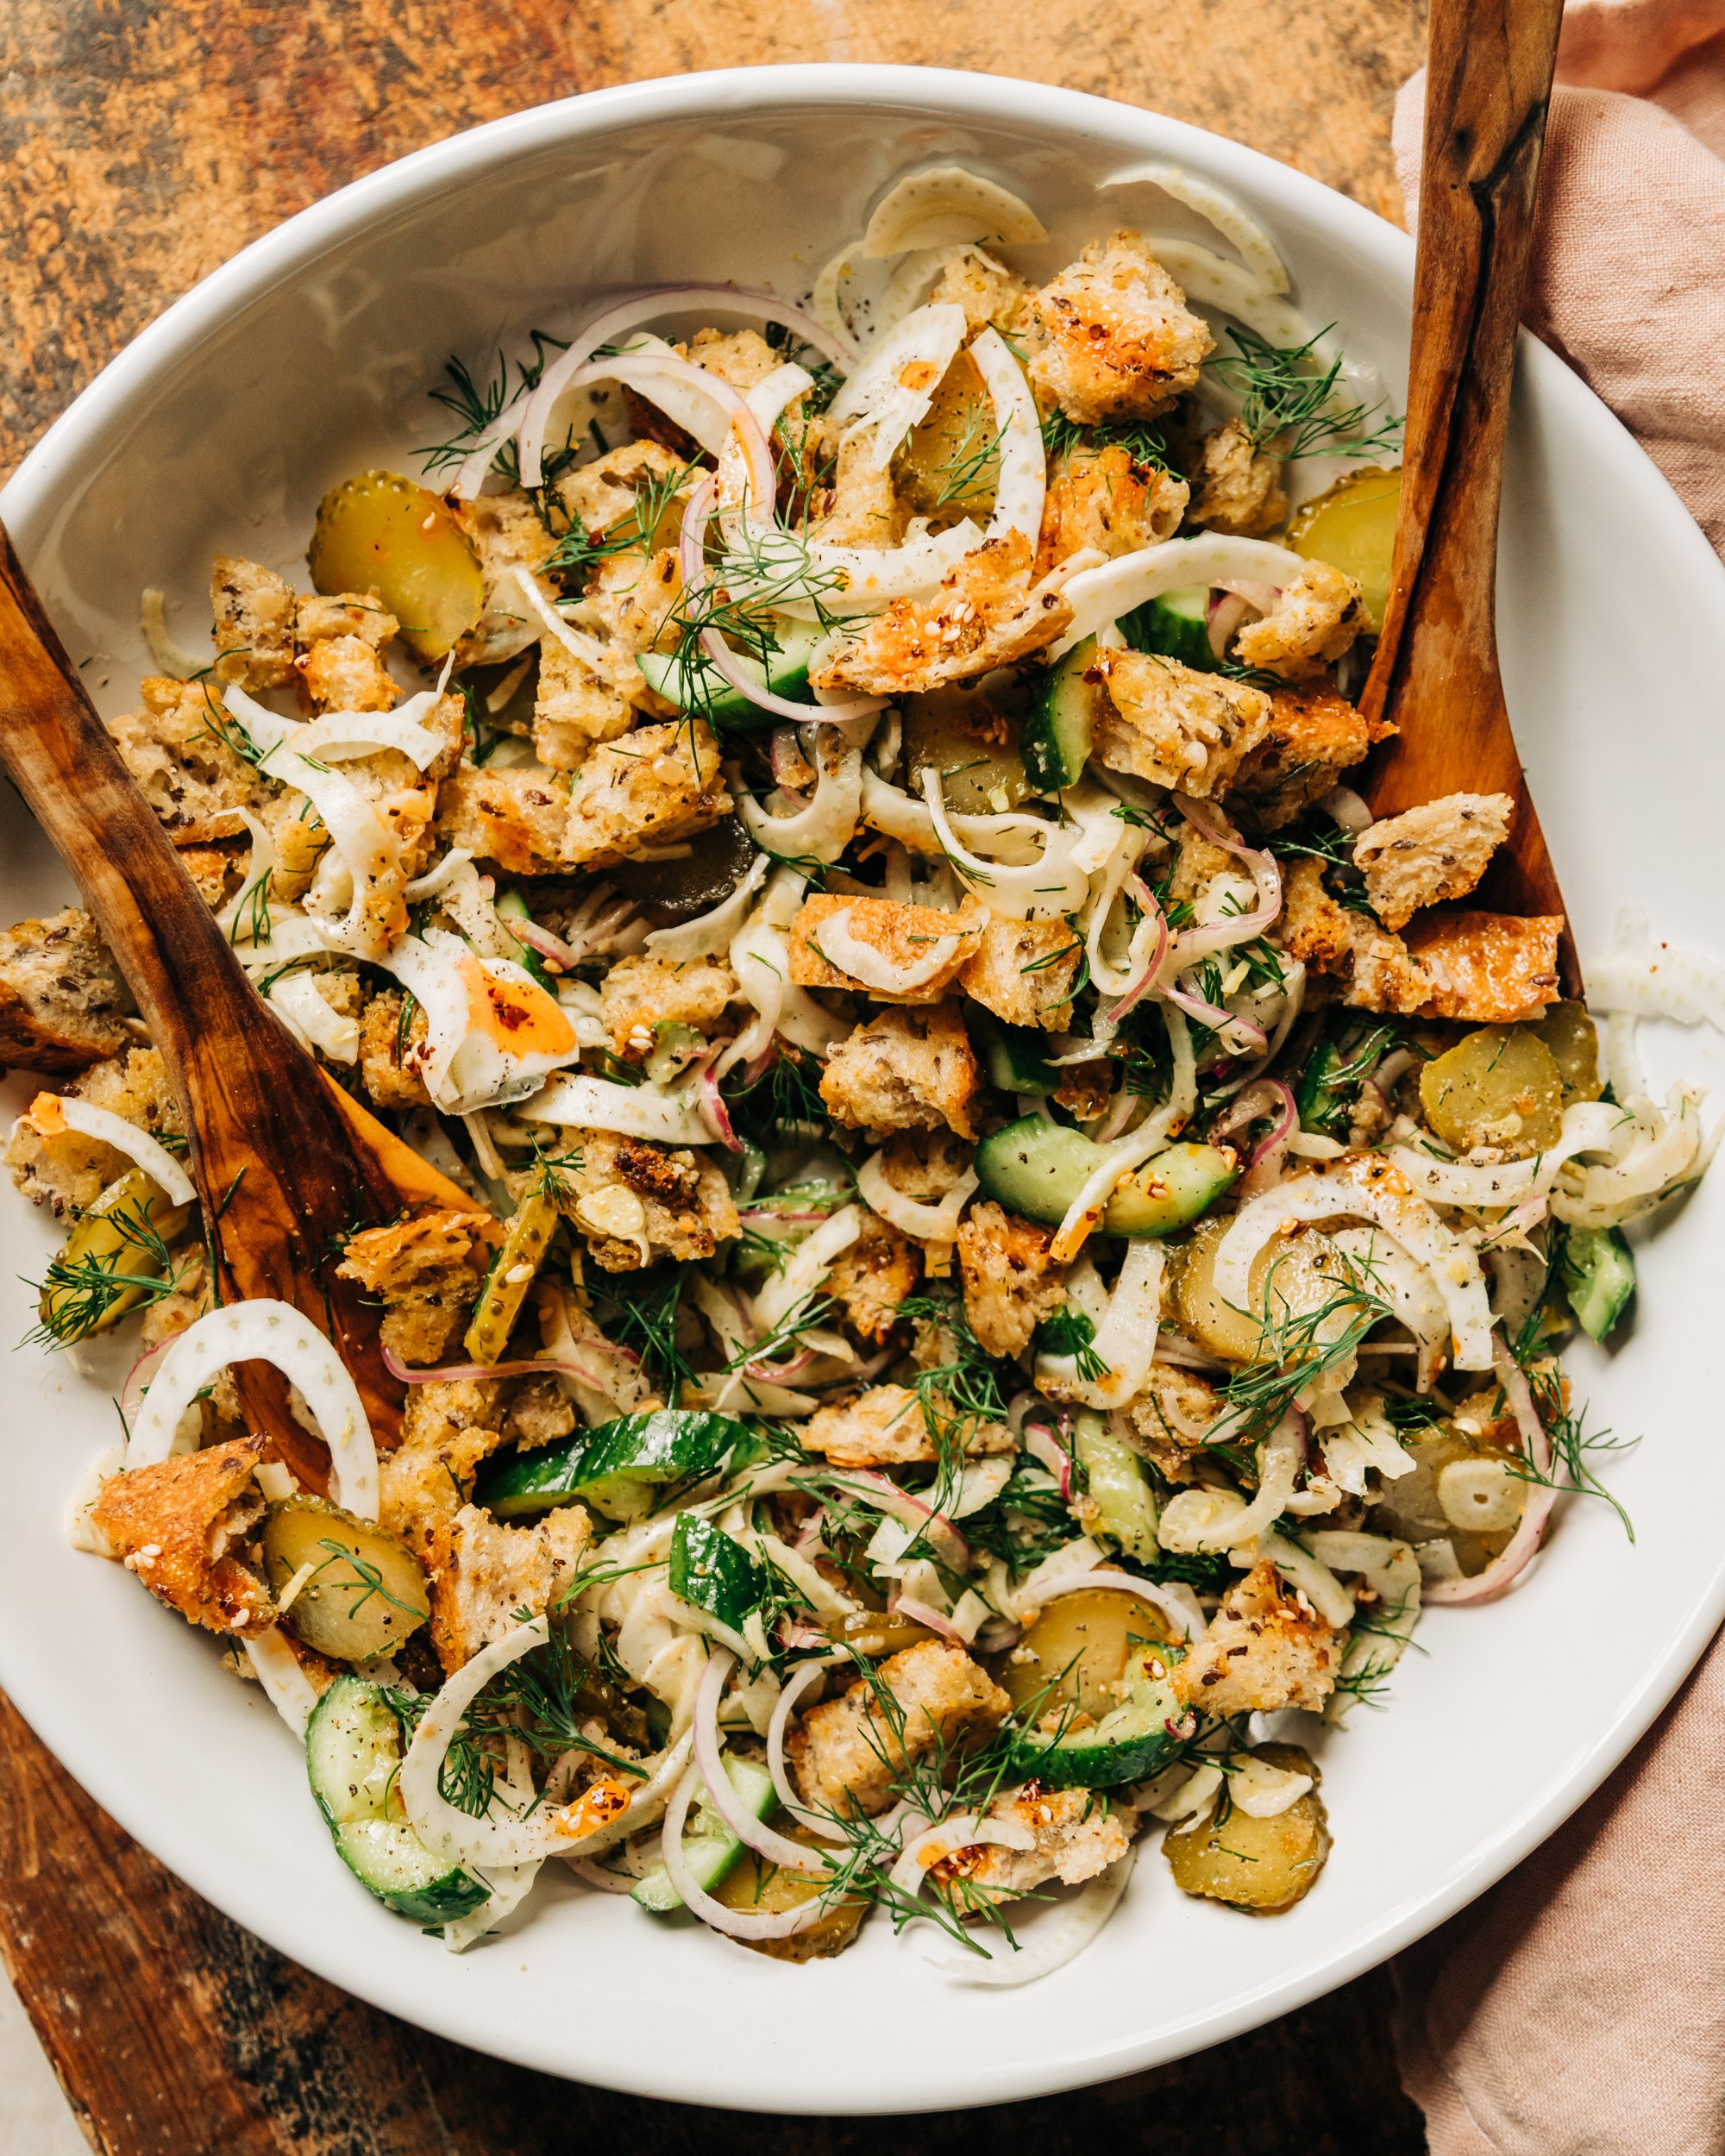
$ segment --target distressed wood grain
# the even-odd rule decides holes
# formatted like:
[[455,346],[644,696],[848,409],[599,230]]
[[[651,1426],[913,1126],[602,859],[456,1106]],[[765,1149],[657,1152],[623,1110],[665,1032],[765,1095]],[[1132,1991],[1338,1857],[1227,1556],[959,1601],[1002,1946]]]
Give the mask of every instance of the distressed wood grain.
[[[90,377],[162,307],[260,233],[333,188],[463,126],[616,81],[728,66],[805,60],[887,60],[991,71],[1114,96],[1245,139],[1390,216],[1400,216],[1388,141],[1393,91],[1423,55],[1419,0],[0,0],[0,213],[14,242],[0,262],[0,469],[9,468]],[[546,2080],[427,2036],[319,1982],[223,1918],[130,1841],[76,1788],[0,1700],[0,1951],[94,2147],[111,2156],[560,2156],[574,2142],[653,2147],[671,2138],[698,2156],[861,2156],[889,2142],[905,2156],[983,2156],[1007,2145],[1085,2156],[1098,2139],[1151,2139],[1159,2156],[1417,2156],[1424,2134],[1396,2084],[1388,2035],[1389,1979],[1380,1973],[1215,2052],[1082,2096],[924,2121],[780,2120],[672,2108]]]

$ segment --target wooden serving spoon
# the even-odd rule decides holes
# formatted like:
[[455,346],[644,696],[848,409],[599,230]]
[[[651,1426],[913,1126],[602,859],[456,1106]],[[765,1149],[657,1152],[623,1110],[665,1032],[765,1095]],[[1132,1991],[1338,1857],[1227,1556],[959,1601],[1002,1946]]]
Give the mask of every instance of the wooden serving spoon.
[[[1400,730],[1375,755],[1364,791],[1377,815],[1385,816],[1458,790],[1509,793],[1516,805],[1512,834],[1488,871],[1477,902],[1522,915],[1566,912],[1515,741],[1502,686],[1495,630],[1495,584],[1502,461],[1516,341],[1527,283],[1539,171],[1563,0],[1432,0],[1404,468],[1390,588],[1377,654],[1360,704],[1369,718],[1390,720]],[[1567,993],[1580,994],[1580,972],[1566,925],[1559,956]]]
[[[259,997],[156,818],[131,779],[3,529],[0,532],[0,755],[23,798],[72,872],[133,994],[179,1097],[197,1184],[225,1300],[275,1297],[296,1305],[330,1335],[358,1384],[375,1432],[387,1443],[398,1432],[403,1389],[381,1362],[379,1309],[335,1273],[342,1234],[424,1205],[474,1209],[471,1198],[428,1165],[329,1078]],[[328,1477],[324,1450],[290,1412],[285,1382],[272,1365],[253,1362],[235,1369],[245,1412],[302,1481],[322,1491]]]

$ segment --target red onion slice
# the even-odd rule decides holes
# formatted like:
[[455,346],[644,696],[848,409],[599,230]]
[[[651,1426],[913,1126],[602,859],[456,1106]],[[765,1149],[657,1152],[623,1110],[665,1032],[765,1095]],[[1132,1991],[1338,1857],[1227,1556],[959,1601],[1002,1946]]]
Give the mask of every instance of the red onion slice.
[[1120,998],[1108,1009],[1108,1023],[1116,1024],[1148,993],[1158,977],[1170,949],[1170,935],[1165,915],[1140,875],[1134,873],[1127,881],[1145,919],[1154,919],[1157,927],[1154,949]]
[[954,1625],[950,1616],[933,1608],[932,1605],[915,1598],[900,1595],[893,1606],[894,1614],[921,1626],[959,1646],[968,1648],[970,1643],[964,1634]]
[[724,1766],[717,1717],[724,1683],[738,1663],[731,1651],[718,1646],[710,1656],[696,1693],[693,1711],[693,1758],[706,1790],[706,1801],[740,1841],[772,1862],[798,1871],[819,1871],[829,1864],[825,1855],[776,1832],[756,1816],[737,1797]]
[[[662,1839],[662,1858],[673,1884],[684,1905],[708,1927],[732,1937],[749,1940],[790,1937],[823,1920],[829,1911],[819,1895],[787,1911],[775,1914],[730,1909],[706,1893],[695,1881],[682,1852],[682,1837],[687,1817],[696,1790],[704,1779],[698,1766],[689,1768],[666,1809]],[[820,1860],[819,1852],[792,1844],[797,1852],[798,1869],[806,1873],[818,1869]]]
[[[405,1365],[393,1350],[385,1345],[380,1353],[389,1373],[399,1382],[410,1385],[467,1381],[482,1381],[523,1376],[552,1374],[568,1377],[592,1390],[605,1392],[606,1381],[584,1364],[568,1358],[547,1357],[486,1365],[469,1363],[420,1368]],[[630,1351],[618,1347],[617,1352],[638,1362]]]
[[957,1526],[948,1518],[874,1470],[855,1469],[826,1478],[837,1487],[905,1525],[918,1529],[938,1551],[950,1570],[961,1572],[968,1570],[971,1559],[969,1546]]
[[1548,1479],[1542,1482],[1528,1480],[1527,1498],[1520,1524],[1504,1550],[1477,1575],[1453,1580],[1434,1580],[1425,1584],[1424,1599],[1427,1603],[1473,1604],[1493,1599],[1509,1588],[1537,1553],[1558,1491],[1551,1485],[1552,1457],[1549,1438],[1538,1413],[1525,1376],[1500,1338],[1493,1341],[1493,1362],[1515,1420],[1527,1460],[1536,1473]]
[[1024,1449],[1057,1479],[1063,1499],[1070,1501],[1072,1492],[1072,1459],[1070,1452],[1060,1444],[1052,1429],[1045,1423],[1026,1424],[1022,1435]]
[[1279,866],[1269,851],[1248,847],[1213,806],[1176,793],[1172,799],[1184,819],[1212,843],[1241,860],[1252,875],[1259,903],[1251,912],[1184,931],[1174,939],[1172,949],[1173,968],[1177,974],[1196,959],[1239,944],[1263,933],[1275,923],[1282,908],[1282,879]]
[[567,941],[534,922],[511,919],[507,922],[507,932],[518,942],[527,944],[558,970],[572,970],[581,962],[581,956]]

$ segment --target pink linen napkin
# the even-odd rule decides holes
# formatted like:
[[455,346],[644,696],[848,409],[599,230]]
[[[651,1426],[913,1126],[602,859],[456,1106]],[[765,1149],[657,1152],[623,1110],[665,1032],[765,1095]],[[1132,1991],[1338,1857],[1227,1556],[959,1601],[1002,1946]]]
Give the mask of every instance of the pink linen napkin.
[[[1512,1875],[1397,1962],[1398,2043],[1404,2085],[1426,2112],[1431,2156],[1725,2156],[1725,1673],[1723,1634],[1637,1752],[1566,1826]],[[1725,0],[1571,0],[1565,16],[1545,154],[1528,325],[1569,362],[1634,432],[1722,554],[1725,538]],[[1424,92],[1422,75],[1407,84],[1396,105],[1396,149],[1411,223],[1415,219]]]

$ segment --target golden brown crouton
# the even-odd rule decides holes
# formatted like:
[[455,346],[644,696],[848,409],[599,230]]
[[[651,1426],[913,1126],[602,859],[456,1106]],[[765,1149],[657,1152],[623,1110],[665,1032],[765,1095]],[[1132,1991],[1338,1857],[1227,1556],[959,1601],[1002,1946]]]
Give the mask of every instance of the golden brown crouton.
[[858,1238],[833,1260],[823,1291],[841,1303],[846,1321],[859,1337],[878,1344],[886,1340],[898,1320],[899,1306],[913,1293],[923,1269],[920,1249],[896,1228],[875,1214],[865,1212]]
[[1096,549],[1112,558],[1164,541],[1175,535],[1185,512],[1189,492],[1185,482],[1171,473],[1134,459],[1124,447],[1115,444],[1099,449],[1081,446],[1054,465],[1046,492],[1034,572],[1039,577],[1080,550]]
[[141,708],[106,722],[119,754],[154,812],[177,845],[192,845],[242,835],[246,828],[241,810],[260,811],[273,789],[229,743],[234,727],[214,685],[150,676],[141,684]]
[[726,333],[710,327],[696,331],[687,351],[691,361],[720,378],[737,391],[746,392],[775,372],[782,361],[757,330],[747,329]]
[[1321,864],[1309,858],[1289,863],[1284,875],[1283,918],[1276,932],[1289,953],[1315,972],[1334,976],[1344,981],[1343,1000],[1352,1006],[1390,1013],[1411,1014],[1420,1009],[1429,992],[1426,980],[1400,937],[1382,928],[1371,916],[1341,906],[1329,895],[1323,883]]
[[[403,1443],[395,1450],[380,1454],[380,1525],[407,1544],[422,1562],[430,1566],[438,1531],[447,1528],[471,1497],[477,1468],[504,1441],[499,1430],[480,1424],[460,1427],[433,1427],[410,1437],[405,1418]],[[453,1388],[410,1387],[409,1403],[426,1391]]]
[[965,962],[957,980],[961,991],[1007,1024],[1063,1031],[1071,1024],[1070,994],[1084,949],[1068,921],[1024,922],[990,913],[987,918],[979,946]]
[[957,304],[963,310],[968,331],[973,335],[989,326],[1007,335],[1013,332],[1030,289],[1014,273],[979,248],[970,246],[948,261],[928,295],[927,304]]
[[438,830],[450,847],[464,847],[513,874],[549,874],[567,866],[563,851],[569,818],[569,779],[534,764],[504,768],[461,767],[442,784],[438,799]]
[[612,1035],[617,1053],[639,1061],[654,1045],[655,1029],[661,1025],[681,1024],[707,1031],[715,1025],[737,991],[737,983],[727,965],[708,958],[681,963],[639,956],[623,958],[609,969],[600,986],[600,1018]]
[[1290,683],[1313,680],[1339,659],[1369,625],[1358,584],[1344,572],[1322,561],[1308,560],[1280,593],[1270,612],[1243,628],[1235,640],[1236,655],[1248,666],[1268,669]]
[[398,631],[399,623],[383,604],[375,587],[363,593],[351,592],[332,595],[301,594],[298,601],[295,633],[298,648],[303,655],[322,642],[352,637],[366,643],[375,652],[383,652]]
[[1269,696],[1243,682],[1193,668],[1172,658],[1122,649],[1098,649],[1085,678],[1106,689],[1098,715],[1095,753],[1107,768],[1132,774],[1199,799],[1226,791],[1245,760],[1267,732],[1271,708]]
[[1138,1813],[1120,1796],[1105,1796],[1084,1789],[1045,1789],[1033,1781],[1020,1790],[1006,1792],[995,1799],[984,1816],[992,1821],[1009,1821],[1029,1829],[1036,1837],[1033,1848],[1020,1851],[997,1845],[981,1845],[960,1852],[935,1869],[938,1880],[963,1878],[971,1890],[994,1899],[1024,1895],[1052,1881],[1072,1886],[1098,1876],[1127,1852],[1138,1824]]
[[800,1433],[806,1450],[823,1454],[833,1465],[850,1469],[934,1463],[960,1435],[967,1457],[1009,1456],[1017,1442],[1006,1426],[955,1414],[942,1395],[933,1395],[926,1414],[916,1392],[895,1383],[871,1387],[850,1400],[819,1409]]
[[1233,417],[1204,438],[1196,477],[1201,491],[1190,511],[1191,521],[1229,536],[1259,536],[1280,525],[1288,515],[1288,499],[1281,483],[1282,460],[1258,449],[1239,420]]
[[354,1281],[386,1307],[381,1327],[382,1344],[410,1365],[434,1364],[451,1347],[478,1295],[482,1278],[472,1258],[484,1242],[484,1217],[445,1208],[360,1232],[348,1238],[337,1276]]
[[[979,949],[987,913],[971,899],[958,913],[888,899],[821,893],[806,899],[787,931],[791,982],[796,986],[866,993],[879,1003],[911,1006],[936,1004]],[[925,981],[910,988],[890,988],[849,973],[836,960],[840,945],[823,943],[823,929],[837,919],[856,940],[878,956],[888,969],[906,971],[929,962],[944,938],[955,946]]]
[[1337,1633],[1309,1606],[1303,1594],[1285,1585],[1272,1563],[1264,1560],[1229,1589],[1203,1637],[1175,1670],[1175,1683],[1182,1697],[1205,1714],[1220,1717],[1248,1712],[1274,1713],[1288,1707],[1317,1711],[1333,1688],[1340,1652]]
[[606,1271],[633,1270],[667,1257],[685,1261],[711,1257],[722,1242],[741,1233],[734,1204],[721,1170],[704,1156],[599,1130],[567,1131],[565,1150],[579,1156],[579,1165],[560,1166],[557,1175],[559,1206],[586,1238],[595,1260]]
[[569,792],[561,859],[569,865],[605,868],[696,835],[719,821],[733,806],[724,787],[716,739],[705,721],[688,719],[640,728],[619,741],[599,746],[582,765]]
[[68,908],[44,918],[24,921],[0,933],[0,1062],[50,1075],[72,1075],[124,1050],[135,1036],[135,1022],[128,1021],[132,1000],[90,916],[80,909]]
[[890,464],[879,461],[868,431],[842,432],[831,422],[816,421],[808,432],[806,461],[814,472],[831,474],[821,493],[821,512],[810,526],[810,538],[819,543],[883,548],[899,543],[906,527],[906,511],[897,495]]
[[612,740],[629,731],[636,715],[630,702],[576,654],[554,637],[542,642],[532,728],[534,750],[543,766],[556,772],[578,769],[594,743]]
[[1270,694],[1268,729],[1243,763],[1229,790],[1250,804],[1258,824],[1264,830],[1279,830],[1332,790],[1344,771],[1361,761],[1386,729],[1372,730],[1363,713],[1325,681],[1300,687],[1279,690]]
[[593,538],[649,540],[656,535],[640,530],[643,494],[650,487],[656,500],[666,480],[687,470],[683,461],[657,442],[642,440],[607,452],[590,463],[574,468],[556,479],[555,492],[570,527],[579,526]]
[[989,1355],[1004,1359],[1017,1357],[1029,1347],[1036,1324],[1066,1304],[1068,1269],[1053,1263],[1051,1255],[1054,1232],[1013,1216],[990,1200],[975,1204],[958,1229],[957,1245],[967,1319],[977,1340]]
[[299,664],[306,694],[318,711],[383,711],[392,710],[398,699],[398,688],[370,642],[354,635],[319,639],[304,652]]
[[1182,1482],[1192,1480],[1192,1459],[1202,1447],[1206,1432],[1221,1413],[1221,1404],[1213,1384],[1195,1373],[1174,1363],[1153,1361],[1146,1384],[1126,1410],[1136,1444],[1168,1481]]
[[969,1112],[982,1086],[979,1069],[957,1008],[950,1003],[923,1009],[888,1008],[859,1028],[831,1053],[820,1082],[820,1096],[837,1122],[879,1135],[901,1131],[947,1128],[967,1138],[975,1135]]
[[432,1528],[430,1558],[431,1639],[446,1674],[452,1674],[486,1646],[512,1632],[519,1610],[542,1614],[573,1580],[591,1536],[591,1521],[583,1507],[561,1507],[530,1526],[506,1527],[477,1507],[467,1504]]
[[274,1621],[273,1602],[263,1581],[232,1551],[260,1519],[265,1502],[254,1478],[266,1444],[260,1437],[248,1437],[117,1475],[104,1485],[89,1515],[91,1526],[158,1599],[193,1624],[223,1633],[260,1633]]
[[[868,1680],[860,1681],[838,1697],[811,1708],[790,1738],[787,1752],[806,1802],[841,1814],[873,1815],[893,1802],[895,1783],[916,1759],[972,1732],[996,1728],[1010,1709],[1011,1700],[962,1649],[943,1642],[928,1641],[888,1658]],[[896,1708],[883,1713],[876,1696],[880,1689],[889,1695]]]
[[1510,795],[1457,793],[1373,823],[1356,841],[1352,862],[1364,876],[1368,898],[1385,927],[1400,931],[1421,907],[1465,897],[1477,886],[1494,852],[1509,835],[1515,805]]
[[213,671],[218,682],[235,682],[249,691],[282,686],[294,679],[296,595],[293,586],[254,561],[219,554],[214,557],[210,592],[217,660]]
[[430,1105],[420,1068],[428,1053],[428,1021],[417,1000],[405,1023],[405,1000],[400,989],[389,989],[367,1000],[361,1018],[360,1070],[365,1090],[375,1106],[409,1110]]
[[[484,580],[484,608],[478,624],[454,647],[457,667],[502,663],[540,638],[543,624],[519,581],[521,575],[532,579],[552,550],[553,540],[531,496],[518,488],[448,505],[477,553]],[[549,605],[555,595],[542,583],[538,587]]]
[[969,1167],[972,1148],[944,1129],[896,1135],[888,1139],[879,1156],[881,1170],[888,1181],[905,1196],[920,1203],[937,1203],[952,1190]]
[[[116,1148],[66,1127],[46,1138],[28,1121],[20,1120],[9,1144],[5,1158],[18,1188],[33,1203],[47,1205],[57,1219],[88,1209],[114,1180],[129,1172],[136,1163]],[[67,1095],[116,1114],[169,1144],[182,1137],[179,1106],[160,1056],[154,1049],[135,1049],[92,1067],[65,1089]]]
[[[596,565],[583,598],[580,618],[599,630],[608,648],[624,659],[675,642],[671,618],[682,596],[679,555],[676,547],[664,544],[646,556],[633,548],[608,555]],[[646,705],[651,701],[643,681],[634,700]]]
[[1428,917],[1411,927],[1405,942],[1429,990],[1419,1014],[1478,1025],[1510,1024],[1537,1017],[1559,995],[1558,948],[1564,917],[1522,918],[1482,912],[1462,911]]
[[1056,402],[1069,418],[1082,423],[1153,417],[1197,383],[1200,367],[1214,346],[1204,321],[1187,309],[1182,293],[1138,235],[1122,229],[1085,248],[1079,260],[1026,302],[1023,315],[1030,352],[1029,378],[1043,400]]
[[1072,619],[1072,606],[1060,593],[1043,585],[1028,586],[1032,552],[1029,540],[1017,531],[983,542],[962,560],[928,600],[902,599],[893,601],[862,628],[834,645],[812,679],[823,690],[853,689],[869,694],[896,695],[927,690],[944,683],[969,679],[1023,658],[1054,642]]

